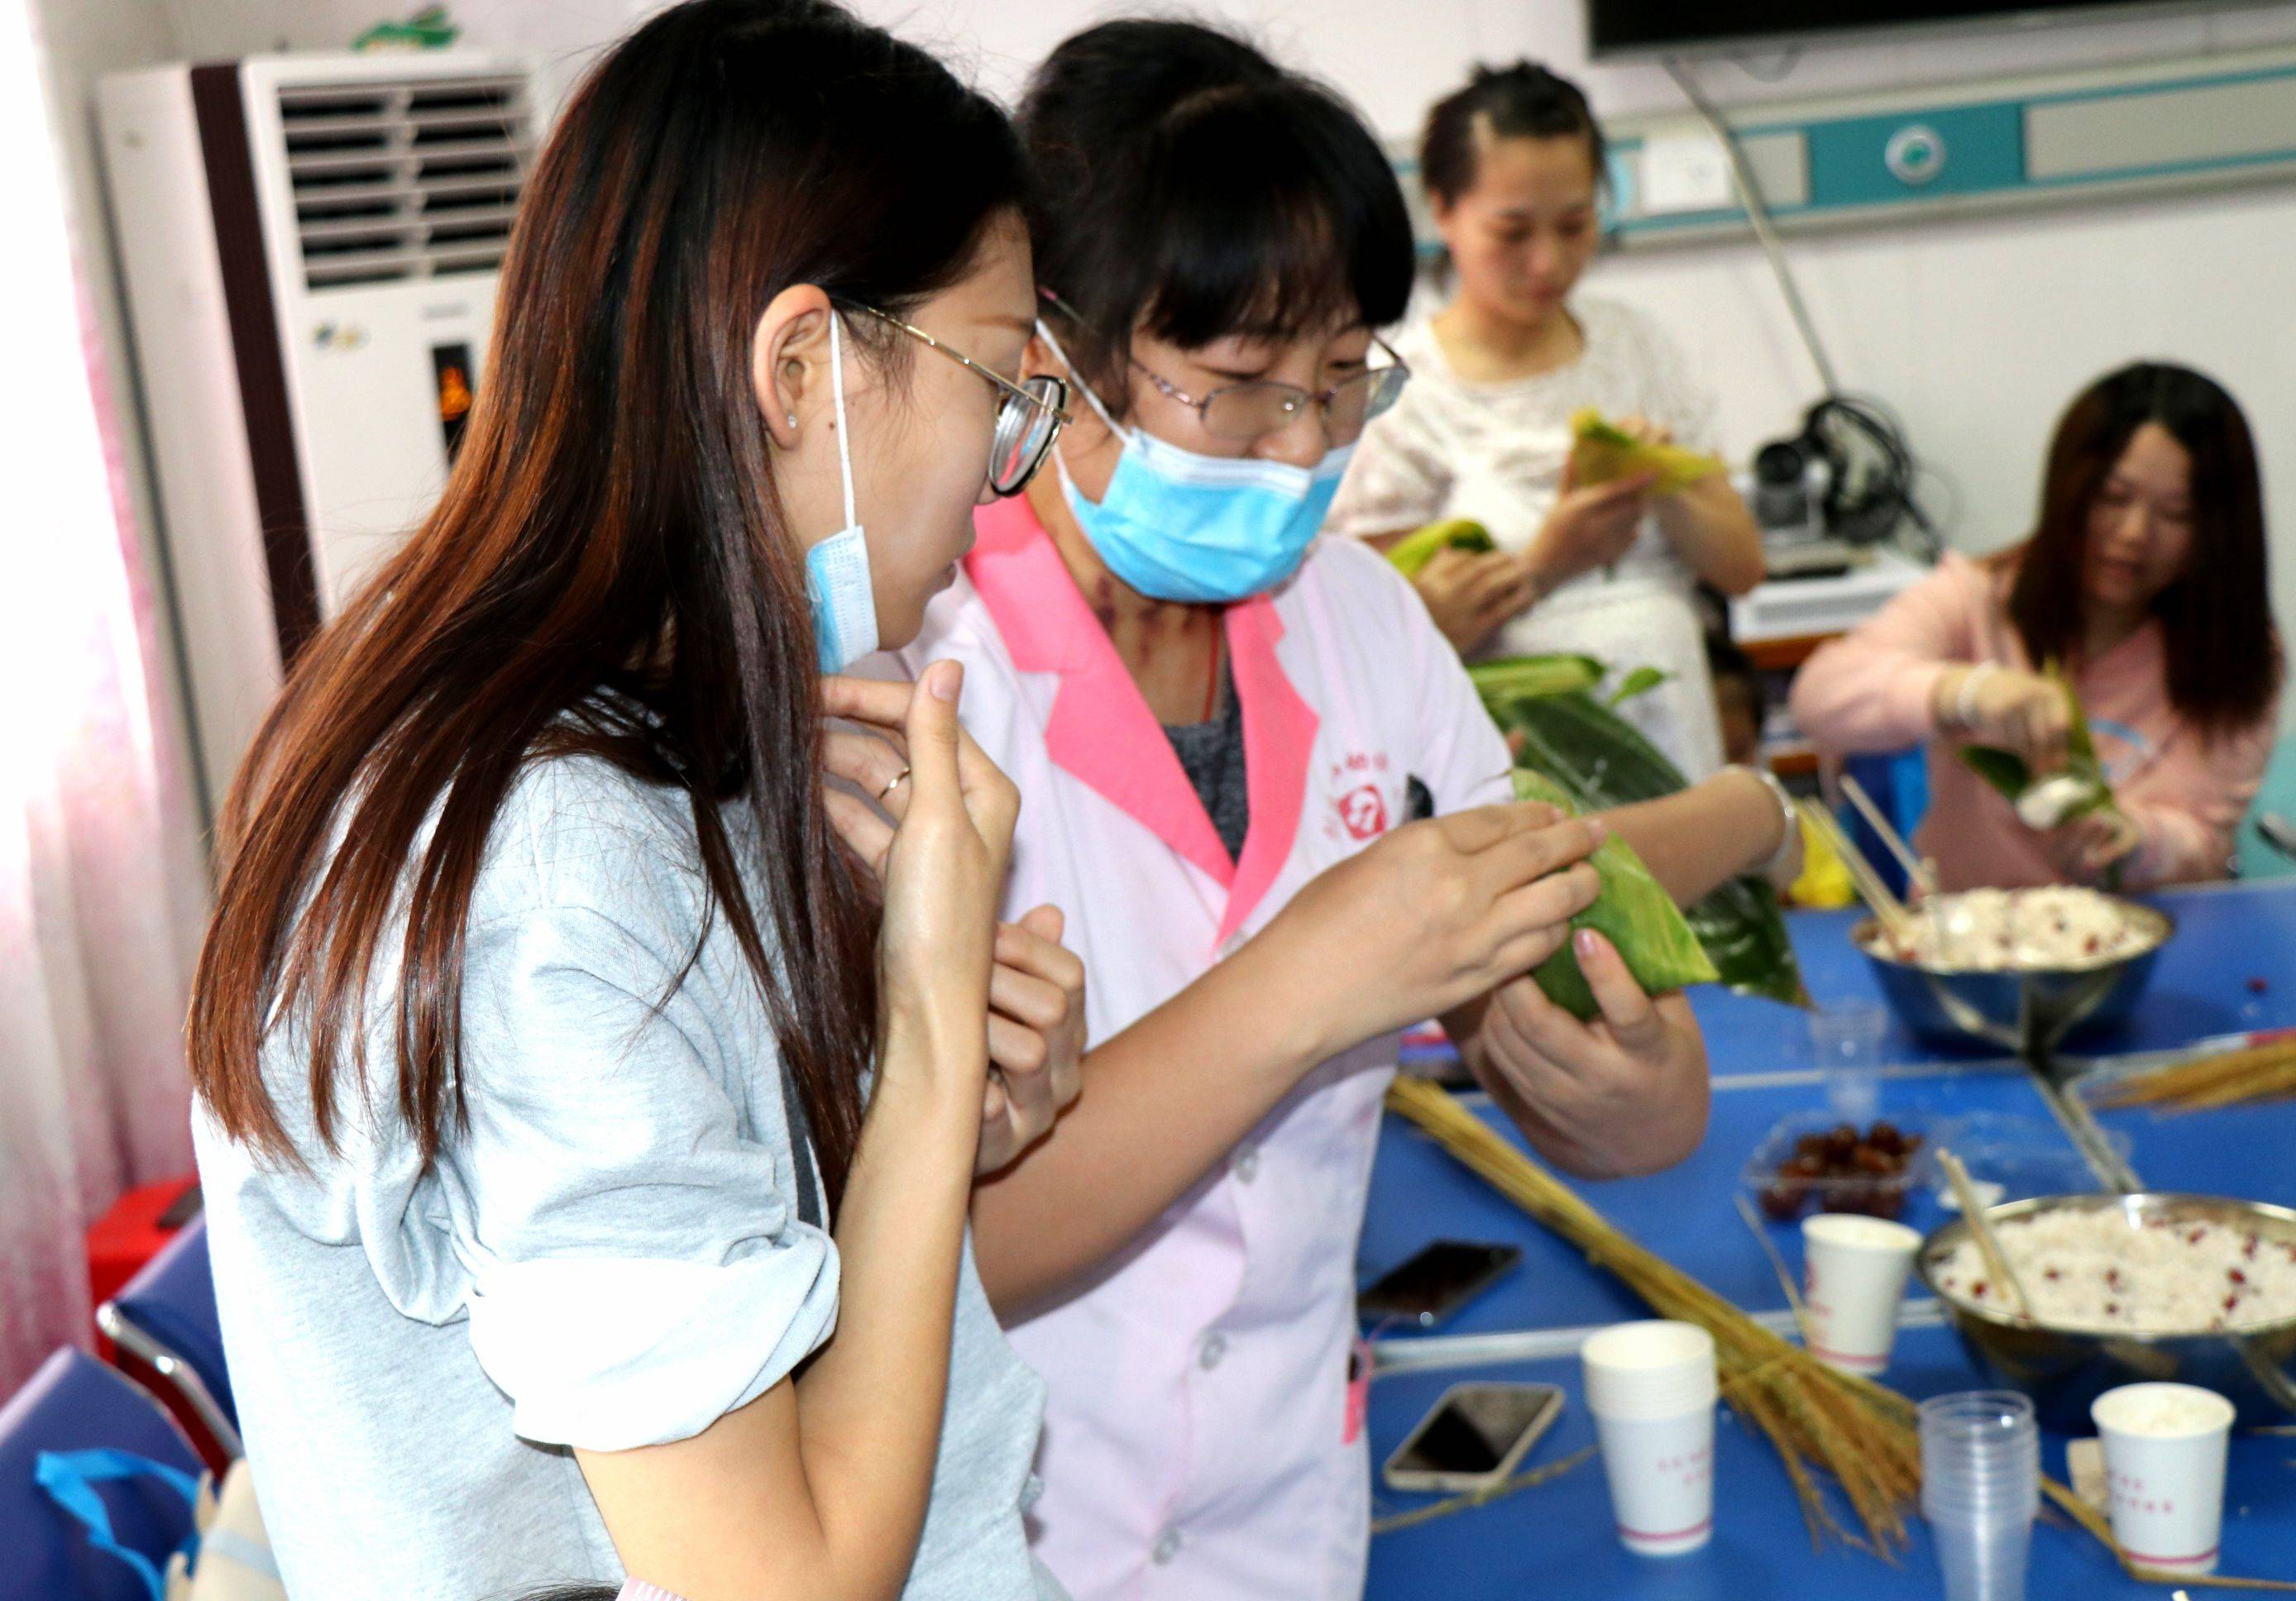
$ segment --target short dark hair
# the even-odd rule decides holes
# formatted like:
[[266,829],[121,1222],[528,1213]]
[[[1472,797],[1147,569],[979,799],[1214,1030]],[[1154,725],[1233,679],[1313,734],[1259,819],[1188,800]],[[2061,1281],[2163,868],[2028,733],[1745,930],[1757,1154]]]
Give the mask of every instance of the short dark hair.
[[1408,301],[1415,259],[1409,216],[1391,164],[1357,114],[1331,88],[1276,64],[1241,38],[1192,22],[1133,19],[1100,23],[1062,43],[1033,75],[1017,119],[1031,167],[1029,217],[1037,281],[1075,314],[1047,306],[1078,374],[1103,396],[1122,396],[1128,342],[1137,330],[1191,348],[1235,333],[1284,339],[1347,317],[1376,326],[1398,321]]
[[1478,65],[1468,84],[1431,109],[1421,141],[1420,176],[1427,194],[1447,207],[1473,187],[1478,166],[1474,134],[1479,118],[1494,137],[1578,138],[1584,140],[1598,187],[1606,183],[1606,143],[1582,90],[1572,81],[1526,59],[1502,68]]
[[2210,736],[2233,733],[2265,715],[2280,686],[2284,658],[2270,609],[2262,486],[2253,436],[2238,404],[2219,384],[2197,372],[2168,363],[2139,362],[2104,376],[2078,396],[2061,419],[2051,444],[2036,530],[2011,556],[2016,566],[2007,610],[2033,662],[2070,661],[2079,653],[2087,600],[2084,576],[2091,507],[2137,429],[2156,423],[2180,443],[2190,455],[2194,540],[2183,573],[2155,598],[2152,609],[2165,631],[2167,691],[2177,713]]

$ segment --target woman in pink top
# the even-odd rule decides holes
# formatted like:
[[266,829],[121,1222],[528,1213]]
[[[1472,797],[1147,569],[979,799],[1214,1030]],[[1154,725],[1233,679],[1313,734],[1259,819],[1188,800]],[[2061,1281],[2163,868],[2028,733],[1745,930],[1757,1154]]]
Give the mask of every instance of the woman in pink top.
[[[2253,439],[2236,402],[2214,381],[2186,369],[2144,362],[2105,376],[2078,398],[2060,422],[2050,452],[2038,529],[2027,542],[1978,561],[1954,555],[1854,633],[1816,652],[1797,678],[1791,699],[1795,718],[1822,749],[1839,756],[1928,743],[1932,808],[1917,837],[1948,888],[2099,880],[2113,867],[2128,887],[2221,878],[2274,741],[2283,653],[2270,617],[2261,488]],[[2063,764],[2070,711],[2063,693],[2039,669],[2060,662],[2088,718],[2118,807],[2038,831],[1961,763],[1958,747],[1973,743],[2011,747],[2043,772]]]

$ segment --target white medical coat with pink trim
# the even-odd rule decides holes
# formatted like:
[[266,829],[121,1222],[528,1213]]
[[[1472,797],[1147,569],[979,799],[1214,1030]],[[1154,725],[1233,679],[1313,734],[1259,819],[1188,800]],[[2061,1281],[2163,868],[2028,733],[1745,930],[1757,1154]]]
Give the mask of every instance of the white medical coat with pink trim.
[[[1023,499],[983,508],[964,577],[931,604],[921,638],[900,656],[911,675],[935,658],[964,663],[964,722],[1023,796],[1004,915],[1051,902],[1067,914],[1066,942],[1087,965],[1089,1039],[1104,1041],[1180,991],[1267,924],[1308,880],[1405,821],[1408,780],[1423,782],[1439,813],[1511,797],[1508,755],[1457,660],[1412,590],[1378,554],[1351,541],[1320,540],[1292,581],[1227,611],[1225,633],[1245,734],[1250,829],[1239,860],[1231,861],[1160,727]],[[1356,1251],[1396,1038],[1386,1035],[1319,1065],[1232,1153],[1073,1299],[1010,1330],[1014,1345],[1050,1385],[1034,1530],[1039,1556],[1079,1601],[1324,1601],[1361,1593],[1368,1534],[1368,1458],[1349,1404]]]

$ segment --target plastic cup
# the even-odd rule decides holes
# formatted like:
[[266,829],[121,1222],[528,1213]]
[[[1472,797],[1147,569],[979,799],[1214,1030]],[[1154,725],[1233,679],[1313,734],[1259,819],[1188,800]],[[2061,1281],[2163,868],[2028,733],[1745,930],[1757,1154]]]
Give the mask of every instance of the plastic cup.
[[1947,1601],[2023,1601],[2033,1520],[2039,1504],[2039,1445],[2031,1401],[2010,1392],[1976,1392],[1933,1398],[1918,1407],[1923,1471],[1923,1506],[1944,1573]]
[[1803,1221],[1805,1253],[1804,1300],[1808,1324],[1806,1341],[1812,1354],[1838,1369],[1865,1375],[1880,1374],[1887,1366],[1897,1332],[1899,1303],[1923,1237],[1904,1224],[1865,1215],[1819,1213]]
[[2211,1573],[2218,1564],[2229,1430],[2234,1417],[2233,1403],[2211,1391],[2174,1383],[2141,1383],[2119,1387],[2098,1397],[2090,1409],[2103,1441],[2110,1499],[2110,1515],[2115,1537],[2133,1560],[2150,1566],[2191,1574]]
[[1677,1556],[1703,1548],[1711,1539],[1715,1409],[1718,1391],[1711,1333],[1693,1324],[1656,1320],[1617,1325],[1589,1338],[1581,1349],[1586,1396],[1596,1426],[1620,1537],[1628,1550],[1646,1556]]
[[1865,1124],[1874,1117],[1880,1099],[1879,1067],[1882,1044],[1889,1030],[1889,1015],[1882,1005],[1863,1000],[1830,1002],[1808,1014],[1809,1036],[1832,1115],[1848,1121]]
[[1946,1601],[2023,1601],[2030,1553],[2032,1525],[2030,1518],[2019,1523],[1983,1526],[1931,1516],[1931,1529],[1944,1579]]

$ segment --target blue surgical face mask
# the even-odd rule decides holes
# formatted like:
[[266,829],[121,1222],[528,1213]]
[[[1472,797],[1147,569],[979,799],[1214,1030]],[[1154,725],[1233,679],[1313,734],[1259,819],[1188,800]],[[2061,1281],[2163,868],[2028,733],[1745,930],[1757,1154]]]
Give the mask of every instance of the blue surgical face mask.
[[832,311],[830,324],[831,377],[846,525],[840,532],[809,548],[806,560],[807,585],[820,668],[824,674],[838,673],[878,648],[878,623],[865,535],[856,511],[842,379],[840,318]]
[[1070,477],[1057,445],[1052,453],[1068,504],[1096,551],[1117,578],[1152,599],[1194,603],[1229,603],[1270,591],[1296,571],[1326,516],[1354,448],[1352,444],[1332,450],[1312,469],[1259,459],[1206,456],[1117,424],[1042,323],[1037,331],[1076,377],[1078,390],[1124,445],[1109,485],[1097,503],[1085,499]]

